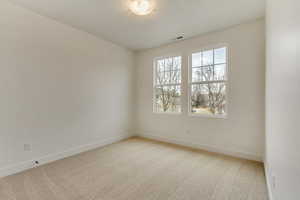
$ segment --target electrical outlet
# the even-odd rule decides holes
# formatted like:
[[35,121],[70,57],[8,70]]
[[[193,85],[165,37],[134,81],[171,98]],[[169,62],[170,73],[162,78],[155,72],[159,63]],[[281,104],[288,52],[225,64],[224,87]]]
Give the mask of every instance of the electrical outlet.
[[37,166],[40,164],[39,161],[34,161],[34,165]]
[[29,144],[24,144],[23,149],[24,147],[24,151],[31,151],[31,145]]

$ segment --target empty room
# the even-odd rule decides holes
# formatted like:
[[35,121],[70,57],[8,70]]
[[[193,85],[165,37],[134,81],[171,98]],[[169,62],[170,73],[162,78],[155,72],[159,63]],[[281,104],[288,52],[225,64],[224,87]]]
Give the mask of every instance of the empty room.
[[0,0],[0,200],[300,200],[300,122],[299,118],[300,108],[300,0],[63,0]]

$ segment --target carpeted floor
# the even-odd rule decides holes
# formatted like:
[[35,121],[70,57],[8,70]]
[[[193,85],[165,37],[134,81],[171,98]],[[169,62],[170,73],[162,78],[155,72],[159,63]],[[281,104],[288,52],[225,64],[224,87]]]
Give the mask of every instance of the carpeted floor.
[[267,192],[263,167],[261,163],[239,159],[178,146],[139,138],[133,138],[124,141],[48,164],[28,171],[0,179],[0,200],[267,200]]

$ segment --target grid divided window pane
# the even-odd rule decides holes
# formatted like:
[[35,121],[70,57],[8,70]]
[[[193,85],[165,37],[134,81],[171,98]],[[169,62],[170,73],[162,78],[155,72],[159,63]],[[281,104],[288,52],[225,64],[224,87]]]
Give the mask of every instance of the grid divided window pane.
[[176,57],[172,57],[160,59],[156,60],[155,64],[154,91],[154,108],[155,112],[168,113],[177,113],[181,112],[181,59],[181,55]]
[[227,47],[218,48],[199,52],[192,54],[191,77],[190,87],[191,93],[190,99],[191,111],[194,114],[219,115],[226,115],[226,92],[227,70]]

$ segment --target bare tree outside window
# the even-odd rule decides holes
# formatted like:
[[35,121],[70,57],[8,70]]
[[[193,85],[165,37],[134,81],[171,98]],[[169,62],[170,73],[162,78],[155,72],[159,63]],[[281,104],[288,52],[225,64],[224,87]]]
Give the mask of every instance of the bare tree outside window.
[[155,112],[181,112],[181,104],[180,100],[181,94],[181,56],[172,57],[160,59],[156,60],[155,65],[154,74],[155,78],[154,83],[154,96],[155,100],[154,105]]
[[226,46],[221,48],[208,50],[199,52],[192,54],[192,61],[191,72],[192,78],[190,86],[191,88],[191,98],[190,96],[191,112],[194,114],[221,115],[226,115],[226,100],[227,62],[227,50]]

